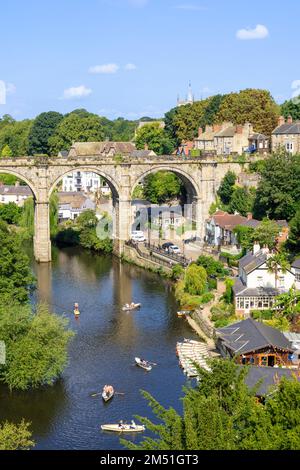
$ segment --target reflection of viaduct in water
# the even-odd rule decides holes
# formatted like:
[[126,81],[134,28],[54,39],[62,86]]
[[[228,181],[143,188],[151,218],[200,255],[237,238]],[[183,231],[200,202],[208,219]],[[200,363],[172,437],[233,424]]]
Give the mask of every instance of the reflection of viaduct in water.
[[[0,173],[6,173],[14,175],[26,182],[32,190],[35,201],[35,225],[34,252],[36,260],[40,262],[51,262],[51,251],[49,209],[49,199],[53,190],[64,175],[76,171],[84,171],[93,172],[103,177],[108,183],[112,192],[113,202],[115,253],[119,255],[122,254],[124,243],[129,239],[132,224],[131,203],[131,197],[134,189],[147,175],[159,171],[171,171],[180,177],[184,184],[187,192],[187,203],[191,208],[192,217],[196,221],[198,235],[203,239],[204,222],[209,214],[209,207],[215,199],[216,191],[224,175],[229,169],[234,171],[238,174],[241,170],[240,164],[234,163],[209,160],[199,157],[165,156],[160,157],[154,156],[139,158],[128,155],[122,156],[106,151],[101,143],[92,144],[76,144],[72,147],[68,158],[24,157],[0,160]],[[84,151],[85,147],[90,153]]]

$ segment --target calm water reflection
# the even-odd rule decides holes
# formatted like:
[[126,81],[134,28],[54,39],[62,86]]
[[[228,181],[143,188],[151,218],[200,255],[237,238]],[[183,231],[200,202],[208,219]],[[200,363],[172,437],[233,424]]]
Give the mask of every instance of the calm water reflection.
[[[1,402],[0,419],[18,420],[24,417],[31,422],[38,449],[121,449],[118,436],[102,433],[99,429],[101,424],[117,421],[121,419],[130,420],[135,414],[153,417],[140,393],[141,389],[149,391],[163,404],[180,410],[180,398],[185,380],[175,355],[175,342],[186,336],[193,336],[187,324],[176,317],[177,306],[169,284],[157,276],[138,268],[120,263],[116,258],[98,256],[76,249],[54,250],[52,265],[38,265],[32,262],[37,279],[37,289],[33,297],[33,302],[41,301],[48,303],[55,312],[70,317],[70,326],[77,333],[70,347],[70,362],[61,379],[53,387],[31,392],[10,394],[4,387],[0,389]],[[117,391],[124,392],[126,396],[115,396],[111,403],[104,405],[100,398],[90,398],[90,393],[101,390],[104,383],[112,383]],[[132,364],[135,356],[142,356],[159,364],[148,374]],[[122,305],[133,300],[142,302],[141,311],[126,313],[121,310]],[[74,302],[79,302],[81,315],[77,322],[72,314]]]

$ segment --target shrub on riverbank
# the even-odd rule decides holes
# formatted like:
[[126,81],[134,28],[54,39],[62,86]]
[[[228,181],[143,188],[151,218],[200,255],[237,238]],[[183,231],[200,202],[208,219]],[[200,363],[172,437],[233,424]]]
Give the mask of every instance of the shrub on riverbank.
[[2,424],[0,424],[0,450],[7,450],[11,451],[18,450],[27,450],[33,447],[35,444],[31,437],[32,435],[29,429],[30,424],[22,420],[21,423],[17,424],[5,422]]
[[67,363],[67,347],[74,333],[67,329],[68,321],[66,318],[50,313],[46,306],[39,306],[36,313],[33,314],[29,305],[22,306],[18,304],[5,305],[0,304],[0,339],[5,342],[6,350],[6,364],[0,367],[0,380],[12,389],[26,390],[30,388],[36,388],[45,385],[52,385],[55,381],[62,373]]

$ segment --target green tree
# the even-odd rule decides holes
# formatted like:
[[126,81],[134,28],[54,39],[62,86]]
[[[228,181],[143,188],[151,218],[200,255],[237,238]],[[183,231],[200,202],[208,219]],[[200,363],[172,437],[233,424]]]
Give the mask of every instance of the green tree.
[[41,154],[45,154],[49,155],[50,153],[49,139],[54,133],[58,125],[63,119],[63,115],[57,112],[45,112],[36,117],[31,128],[28,138],[29,146],[29,151],[30,155]]
[[29,265],[29,258],[24,254],[19,237],[15,232],[11,232],[5,223],[0,221],[0,294],[2,302],[12,298],[21,303],[27,303],[29,296],[29,292],[34,282]]
[[137,149],[144,149],[145,145],[147,145],[149,149],[160,155],[165,154],[170,154],[174,150],[174,146],[172,141],[168,137],[165,132],[161,127],[159,122],[153,122],[155,123],[150,123],[143,126],[137,130],[135,140]]
[[101,119],[99,116],[89,113],[84,110],[76,110],[65,116],[59,123],[53,135],[48,140],[51,155],[57,155],[59,151],[69,149],[73,142],[82,142],[103,141],[105,137]]
[[253,237],[254,229],[250,227],[244,226],[236,226],[233,230],[239,245],[241,246],[244,251],[250,250],[252,248],[253,244]]
[[3,148],[1,152],[1,157],[4,158],[9,158],[13,156],[13,153],[11,149],[7,143]]
[[229,207],[229,212],[233,214],[233,213],[237,212],[243,216],[247,216],[248,213],[252,212],[253,206],[253,201],[254,203],[253,197],[251,193],[247,188],[241,187],[236,187],[233,192],[230,200]]
[[35,443],[32,439],[32,434],[30,430],[29,431],[30,424],[23,420],[18,424],[6,422],[0,424],[0,450],[2,451],[27,450],[34,447]]
[[212,256],[200,255],[197,260],[197,265],[202,266],[206,271],[208,276],[210,276],[220,278],[225,276],[228,272],[220,261],[215,260]]
[[236,176],[234,172],[230,171],[228,171],[222,181],[217,193],[220,198],[222,203],[226,205],[230,203],[232,196],[234,192],[234,187],[236,180]]
[[7,120],[4,125],[0,126],[0,149],[3,149],[4,145],[8,145],[12,152],[12,155],[16,157],[20,156],[24,156],[28,155],[28,137],[33,121],[29,120],[17,121],[12,120],[12,121]]
[[236,124],[243,124],[246,122],[250,122],[254,127],[255,131],[269,136],[277,125],[279,113],[279,108],[272,97],[269,91],[257,89],[246,89],[236,93],[227,94],[222,101],[219,112],[216,117],[216,122],[230,121]]
[[144,183],[144,195],[147,200],[154,204],[160,204],[168,202],[174,199],[177,199],[184,195],[184,187],[181,181],[178,176],[171,172],[160,171],[155,173],[152,173],[145,178]]
[[258,385],[252,390],[245,384],[248,368],[238,366],[231,361],[214,359],[210,363],[210,370],[199,369],[199,381],[196,388],[185,388],[185,395],[183,399],[183,412],[181,416],[172,408],[166,409],[147,393],[143,392],[159,422],[153,423],[148,418],[137,417],[155,437],[145,437],[140,444],[120,440],[128,449],[141,450],[254,450],[300,449],[300,443],[298,435],[299,429],[299,402],[300,384],[296,381],[283,380],[274,389],[274,393],[268,397],[266,405],[258,402],[255,397],[255,390]]
[[26,390],[30,388],[36,388],[45,385],[52,385],[56,379],[60,376],[67,363],[67,348],[73,333],[67,329],[68,321],[66,318],[50,313],[46,306],[39,306],[34,316],[29,305],[21,306],[15,303],[8,305],[0,305],[0,336],[6,344],[6,364],[0,368],[0,380],[12,389]]
[[196,264],[192,264],[186,269],[185,280],[185,292],[191,295],[202,295],[205,291],[207,284],[207,275],[206,271],[203,267]]
[[262,171],[259,185],[256,194],[254,206],[254,216],[259,219],[266,217],[277,220],[282,219],[291,220],[294,216],[299,206],[300,194],[300,155],[292,155],[282,151],[279,151],[266,160],[265,166]]
[[288,248],[295,253],[300,253],[300,209],[298,209],[295,215],[290,222],[290,227],[289,236],[287,244]]
[[275,315],[278,311],[276,310],[279,309],[280,311],[280,315],[282,315],[286,318],[291,322],[298,318],[300,314],[300,293],[296,289],[294,285],[287,293],[284,293],[276,297],[276,302],[274,307],[275,309]]
[[22,213],[22,209],[12,202],[11,202],[7,204],[0,204],[0,219],[1,219],[11,225],[16,225],[19,223],[21,214]]
[[285,101],[281,106],[281,113],[286,119],[290,116],[295,120],[299,120],[300,118],[300,95],[297,100],[295,99]]
[[28,197],[24,202],[23,209],[22,207],[22,212],[19,223],[21,228],[23,229],[23,231],[22,235],[24,239],[32,239],[34,236],[34,220],[35,214],[34,201],[33,197]]
[[257,226],[252,235],[252,242],[257,241],[262,247],[267,245],[270,250],[275,248],[278,235],[279,235],[280,229],[278,225],[274,220],[265,219]]

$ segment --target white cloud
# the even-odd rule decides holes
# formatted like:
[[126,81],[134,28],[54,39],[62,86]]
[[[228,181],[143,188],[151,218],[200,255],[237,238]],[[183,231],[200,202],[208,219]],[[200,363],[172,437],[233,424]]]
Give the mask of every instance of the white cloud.
[[14,94],[16,91],[16,87],[15,85],[11,83],[7,83],[2,80],[0,80],[0,105],[5,105],[7,96],[10,95]]
[[71,87],[65,90],[64,91],[63,95],[63,99],[78,99],[83,98],[89,96],[92,92],[92,90],[83,85],[76,87]]
[[253,29],[249,28],[245,29],[241,29],[237,31],[236,36],[238,39],[243,40],[247,40],[264,39],[269,36],[269,32],[267,27],[264,25],[259,24]]
[[125,70],[130,71],[136,70],[137,68],[137,66],[136,65],[132,63],[129,63],[125,65]]
[[109,64],[98,65],[90,67],[89,69],[89,73],[94,74],[112,74],[116,73],[119,69],[119,67],[117,64],[113,63],[109,63]]
[[203,11],[207,10],[207,7],[199,5],[193,4],[180,4],[175,6],[176,10],[177,9],[189,11]]

